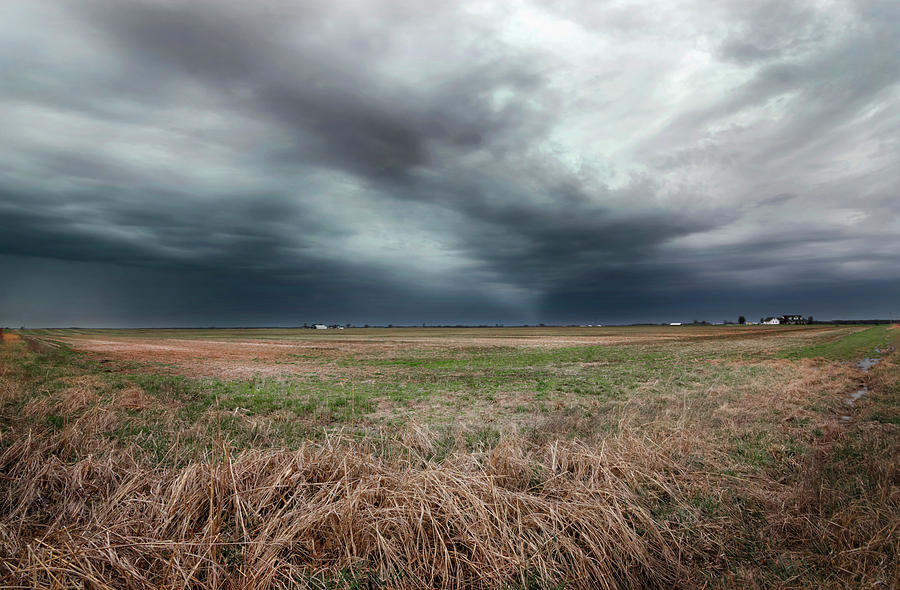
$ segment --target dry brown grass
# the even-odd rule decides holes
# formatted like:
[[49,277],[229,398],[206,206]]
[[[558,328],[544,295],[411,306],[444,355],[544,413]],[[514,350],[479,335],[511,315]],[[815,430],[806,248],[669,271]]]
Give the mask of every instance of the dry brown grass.
[[66,388],[60,393],[61,401],[59,408],[60,412],[67,414],[79,412],[100,399],[100,397],[96,392],[97,387],[91,379],[79,379],[71,386]]
[[140,411],[148,409],[162,407],[163,405],[159,400],[147,395],[141,387],[136,385],[131,385],[117,393],[115,404],[119,407],[126,410],[135,411]]
[[529,451],[522,440],[506,439],[482,460],[463,453],[437,464],[420,455],[414,447],[428,444],[427,434],[418,432],[419,441],[388,458],[375,453],[372,445],[337,438],[293,451],[248,451],[232,457],[225,446],[218,456],[178,469],[147,469],[123,452],[67,463],[55,458],[60,447],[32,435],[13,444],[0,458],[0,469],[5,475],[0,493],[0,507],[5,515],[0,533],[3,550],[0,567],[5,584],[41,587],[154,588],[271,588],[308,587],[328,578],[342,588],[341,572],[381,579],[394,588],[496,588],[505,583],[526,583],[531,579],[565,581],[572,588],[668,587],[684,583],[683,548],[674,533],[655,519],[634,489],[651,485],[656,494],[676,494],[655,473],[612,450],[559,442]]
[[738,399],[725,404],[717,410],[745,423],[757,421],[777,411],[784,421],[813,420],[821,424],[833,423],[835,416],[824,415],[809,408],[810,402],[820,400],[833,403],[844,402],[848,395],[859,388],[861,376],[854,366],[820,362],[808,358],[797,361],[773,360],[756,363],[770,369],[767,375],[782,373],[787,377],[776,382],[766,381],[760,378],[761,383],[745,383],[743,393]]

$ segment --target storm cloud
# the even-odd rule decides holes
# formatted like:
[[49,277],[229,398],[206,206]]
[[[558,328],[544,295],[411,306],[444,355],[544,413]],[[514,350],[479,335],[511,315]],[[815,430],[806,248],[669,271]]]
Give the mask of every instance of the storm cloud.
[[900,306],[900,8],[894,0],[839,2],[571,2],[225,1],[9,1],[0,25],[0,272],[0,325],[294,325],[309,321],[368,323],[616,322],[747,318],[792,312],[821,317],[888,317]]

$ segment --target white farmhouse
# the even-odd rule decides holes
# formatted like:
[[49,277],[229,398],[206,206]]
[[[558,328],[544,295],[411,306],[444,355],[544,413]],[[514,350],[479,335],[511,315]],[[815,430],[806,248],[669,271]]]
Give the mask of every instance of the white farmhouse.
[[323,330],[328,329],[327,326],[328,325],[320,324],[316,324],[315,323],[314,328],[318,330]]
[[772,318],[767,318],[762,322],[763,324],[772,325],[779,325],[781,322],[779,318],[771,317]]

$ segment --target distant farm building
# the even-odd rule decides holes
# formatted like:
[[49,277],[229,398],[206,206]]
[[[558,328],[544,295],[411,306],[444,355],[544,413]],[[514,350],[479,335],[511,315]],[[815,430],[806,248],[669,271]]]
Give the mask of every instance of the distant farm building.
[[761,324],[776,325],[782,324],[791,325],[796,325],[809,323],[802,315],[784,315],[779,317],[769,317],[761,320]]
[[785,315],[780,318],[782,324],[803,324],[807,323],[803,316],[797,315]]
[[682,322],[672,322],[668,324],[671,326],[681,326],[682,324]]
[[327,325],[321,324],[315,324],[314,327],[315,329],[320,330],[324,330],[328,329]]

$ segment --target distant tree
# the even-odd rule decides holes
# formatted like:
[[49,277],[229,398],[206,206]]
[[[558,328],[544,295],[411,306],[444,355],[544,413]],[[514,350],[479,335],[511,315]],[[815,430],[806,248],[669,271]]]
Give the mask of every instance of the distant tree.
[[744,324],[746,323],[746,319],[745,317],[741,315],[738,319],[738,323],[743,325]]
[[814,322],[814,318],[811,314],[807,319],[807,323],[810,324],[811,324]]

